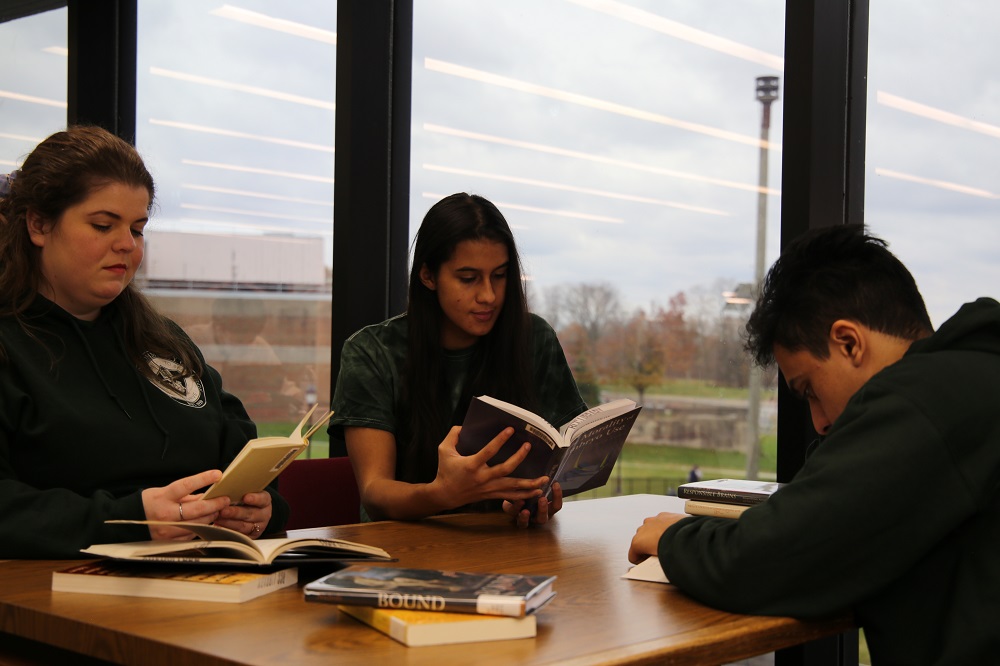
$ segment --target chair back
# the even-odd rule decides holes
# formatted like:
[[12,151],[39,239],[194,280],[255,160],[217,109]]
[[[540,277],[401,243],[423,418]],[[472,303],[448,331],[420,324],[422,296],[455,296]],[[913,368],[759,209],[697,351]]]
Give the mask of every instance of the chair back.
[[296,459],[279,475],[278,490],[290,505],[290,515],[286,526],[286,530],[359,523],[360,519],[360,495],[350,460],[346,457],[331,458]]

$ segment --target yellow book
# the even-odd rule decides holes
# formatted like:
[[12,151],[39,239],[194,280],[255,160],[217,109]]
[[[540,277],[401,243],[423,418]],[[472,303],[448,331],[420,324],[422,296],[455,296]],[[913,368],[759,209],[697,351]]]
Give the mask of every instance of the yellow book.
[[388,609],[364,606],[353,606],[339,605],[340,610],[407,646],[425,646],[536,637],[537,628],[535,614],[523,617],[510,617],[472,614]]
[[322,417],[303,435],[302,430],[316,408],[315,404],[304,417],[288,437],[266,437],[250,440],[224,471],[222,477],[205,492],[203,500],[228,495],[234,503],[241,502],[244,495],[262,490],[308,447],[310,437],[332,417],[333,411],[329,412]]
[[751,507],[747,505],[730,504],[710,501],[692,500],[690,499],[685,501],[685,513],[692,515],[719,517],[737,519],[742,515],[742,513]]
[[279,589],[294,585],[297,581],[297,568],[287,568],[272,572],[253,572],[224,569],[196,569],[185,566],[134,564],[105,560],[101,560],[72,566],[52,573],[52,591],[69,592],[237,603],[241,603]]

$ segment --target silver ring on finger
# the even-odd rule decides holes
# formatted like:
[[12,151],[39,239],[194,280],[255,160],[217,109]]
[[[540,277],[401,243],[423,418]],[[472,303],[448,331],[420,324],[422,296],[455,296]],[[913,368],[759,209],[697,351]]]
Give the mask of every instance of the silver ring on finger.
[[260,532],[260,527],[258,523],[254,522],[252,525],[252,528],[249,534],[252,536]]
[[179,520],[183,521],[185,520],[183,510],[183,504],[179,502],[178,505]]

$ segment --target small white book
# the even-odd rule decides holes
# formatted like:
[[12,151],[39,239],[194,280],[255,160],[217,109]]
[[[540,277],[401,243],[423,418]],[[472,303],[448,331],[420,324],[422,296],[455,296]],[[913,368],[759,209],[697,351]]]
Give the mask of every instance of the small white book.
[[316,408],[315,404],[288,437],[275,436],[258,438],[249,441],[225,470],[221,478],[206,491],[202,499],[210,499],[227,495],[235,503],[239,503],[246,494],[261,491],[307,448],[309,442],[309,438],[332,417],[333,411],[328,412],[302,435],[302,430]]
[[657,556],[651,556],[631,568],[622,577],[627,579],[652,582],[665,583],[669,583]]

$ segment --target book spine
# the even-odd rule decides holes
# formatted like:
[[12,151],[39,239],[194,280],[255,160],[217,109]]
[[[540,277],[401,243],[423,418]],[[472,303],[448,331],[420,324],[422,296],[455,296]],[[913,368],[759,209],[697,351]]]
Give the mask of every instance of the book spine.
[[388,591],[370,595],[356,595],[327,591],[307,591],[305,595],[306,600],[345,605],[350,605],[409,610],[449,612],[520,617],[525,616],[525,605],[522,599],[483,595],[475,599],[450,599],[437,595],[406,594]]
[[688,500],[685,505],[685,512],[691,515],[695,515],[736,519],[740,517],[744,511],[751,507],[748,505],[736,505],[713,502],[708,502],[693,500]]
[[684,499],[692,499],[712,502],[750,506],[758,504],[767,499],[768,495],[744,493],[732,491],[704,488],[696,488],[686,487],[682,485],[677,488],[677,497]]

